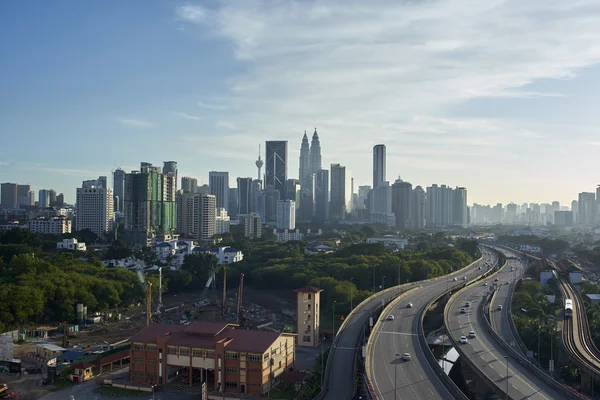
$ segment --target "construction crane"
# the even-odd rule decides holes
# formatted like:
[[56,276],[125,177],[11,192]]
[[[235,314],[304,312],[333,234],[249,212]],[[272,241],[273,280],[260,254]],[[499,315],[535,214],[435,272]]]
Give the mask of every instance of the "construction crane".
[[145,280],[144,276],[141,270],[138,270],[137,273],[142,287],[146,292],[146,312],[147,316],[146,318],[147,322],[147,326],[149,326],[151,322],[152,314],[152,307],[151,309],[152,303],[152,283]]

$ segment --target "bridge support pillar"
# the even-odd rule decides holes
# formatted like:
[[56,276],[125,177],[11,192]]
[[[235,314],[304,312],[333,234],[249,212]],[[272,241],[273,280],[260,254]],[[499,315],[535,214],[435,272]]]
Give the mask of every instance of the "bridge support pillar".
[[591,376],[587,373],[583,371],[581,371],[581,390],[587,393],[591,393],[592,391],[592,386],[593,380]]
[[490,393],[490,391],[486,384],[484,383],[482,379],[476,379],[476,399],[479,400],[483,400],[487,398]]

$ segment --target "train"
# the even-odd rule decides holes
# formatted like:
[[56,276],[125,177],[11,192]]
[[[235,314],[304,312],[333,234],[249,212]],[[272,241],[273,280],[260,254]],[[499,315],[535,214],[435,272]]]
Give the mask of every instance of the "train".
[[564,316],[565,318],[569,318],[572,316],[573,310],[572,300],[570,299],[565,299]]

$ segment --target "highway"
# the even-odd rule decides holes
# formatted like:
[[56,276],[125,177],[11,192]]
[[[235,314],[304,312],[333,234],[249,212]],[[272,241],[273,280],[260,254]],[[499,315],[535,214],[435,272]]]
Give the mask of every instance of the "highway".
[[[496,255],[490,251],[484,250],[484,259],[472,265],[469,269],[422,284],[420,288],[406,297],[400,299],[381,316],[381,323],[376,331],[372,333],[372,342],[370,362],[367,366],[371,373],[371,380],[378,399],[450,399],[454,398],[439,379],[430,365],[423,351],[430,351],[421,347],[417,333],[421,315],[429,301],[448,290],[464,284],[463,276],[470,280],[479,276],[487,270],[485,263],[493,265],[495,261]],[[411,361],[401,361],[397,354],[410,353]],[[394,316],[394,320],[386,320],[390,314]],[[413,308],[407,308],[407,303],[412,303]]]
[[[506,263],[499,273],[485,280],[489,286],[480,283],[476,284],[451,299],[446,307],[447,325],[448,331],[455,342],[460,342],[460,336],[468,336],[470,331],[475,331],[476,338],[471,338],[467,344],[458,344],[457,349],[461,357],[466,357],[474,364],[475,368],[483,374],[504,393],[508,392],[508,396],[513,399],[522,399],[551,400],[565,397],[547,383],[529,371],[527,367],[522,365],[499,344],[485,327],[486,322],[480,310],[480,305],[485,299],[494,279],[498,278],[500,283],[504,284],[508,280],[512,286],[515,282]],[[506,313],[506,308],[503,303],[503,310],[492,309],[495,314],[492,318],[496,322],[496,326],[505,336],[509,329],[501,314]],[[467,301],[471,303],[470,307],[464,307]],[[465,313],[460,312],[461,307],[466,309]]]
[[[492,310],[496,310],[500,304],[505,312],[493,312],[491,318],[491,325],[494,330],[503,340],[517,351],[522,352],[517,343],[517,338],[514,337],[514,333],[510,326],[509,318],[511,317],[508,312],[510,304],[514,287],[514,283],[521,277],[524,272],[524,268],[523,263],[518,260],[507,260],[507,267],[500,272],[497,276],[500,280],[497,292],[493,299],[491,306]],[[505,282],[509,282],[512,284],[506,285]]]

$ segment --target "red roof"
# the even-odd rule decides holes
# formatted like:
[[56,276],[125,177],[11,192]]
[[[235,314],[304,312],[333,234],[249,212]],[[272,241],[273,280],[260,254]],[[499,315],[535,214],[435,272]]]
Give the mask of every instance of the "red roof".
[[297,289],[293,292],[310,293],[319,293],[323,291],[323,289],[318,288],[311,286],[305,286],[305,287],[298,289]]

